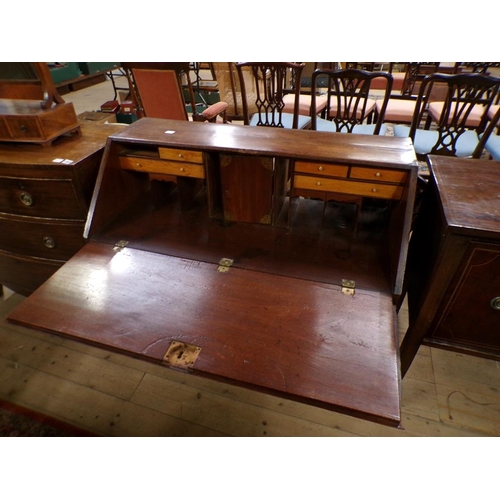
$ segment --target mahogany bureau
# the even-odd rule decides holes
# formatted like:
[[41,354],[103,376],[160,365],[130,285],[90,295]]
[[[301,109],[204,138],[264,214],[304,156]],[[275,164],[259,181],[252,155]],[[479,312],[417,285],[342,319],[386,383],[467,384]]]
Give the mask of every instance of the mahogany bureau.
[[[400,376],[395,307],[401,294],[417,175],[415,154],[410,141],[405,139],[143,118],[108,140],[85,227],[86,245],[9,316],[10,321],[52,332],[176,369],[220,380],[393,426],[400,424]],[[374,208],[364,203],[356,238],[348,229],[335,226],[341,215],[316,197],[296,196],[288,189],[304,171],[304,165],[313,165],[322,175],[311,172],[315,188],[372,198]]]
[[407,281],[409,316],[409,327],[401,346],[401,362],[403,377],[408,369],[421,343],[428,345],[500,360],[500,172],[497,161],[489,160],[477,160],[430,156],[429,161],[431,176],[415,226],[410,244]]
[[37,145],[2,143],[0,147],[0,283],[23,295],[29,295],[84,245],[83,230],[99,165],[108,135],[119,130],[118,126],[83,123],[81,127],[81,138],[74,135],[61,137],[48,147]]

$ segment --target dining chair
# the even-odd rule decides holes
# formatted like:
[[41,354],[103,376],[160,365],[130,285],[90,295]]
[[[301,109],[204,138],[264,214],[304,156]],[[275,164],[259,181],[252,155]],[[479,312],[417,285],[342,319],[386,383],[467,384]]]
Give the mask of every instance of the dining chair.
[[[399,94],[391,95],[384,114],[386,123],[405,123],[410,124],[412,120],[413,116],[420,83],[425,76],[436,72],[439,66],[439,62],[407,62],[405,65],[404,77],[402,81]],[[378,102],[376,106],[377,112],[380,112],[381,102]]]
[[[301,74],[305,64],[288,62],[240,62],[235,64],[237,70],[242,97],[243,119],[245,125],[277,127],[293,129],[299,129],[310,128],[310,117],[299,113],[301,81]],[[285,109],[284,96],[291,92],[293,96],[293,110]],[[248,74],[252,75],[250,80]]]
[[[312,92],[311,88],[312,82],[312,75],[315,70],[320,68],[333,69],[339,69],[339,63],[335,62],[315,62],[311,63],[305,63],[302,73],[301,80],[301,92],[299,96],[299,115],[311,116]],[[326,90],[328,83],[326,78],[323,80],[318,80],[316,90],[316,112],[320,114],[326,106],[327,101]],[[295,100],[295,95],[293,92],[285,95],[283,99],[285,105],[284,112],[293,112]]]
[[[392,88],[393,80],[392,75],[386,72],[373,72],[356,69],[336,70],[318,69],[313,73],[312,86],[311,129],[321,131],[375,135],[385,135],[387,126],[383,123],[387,104]],[[327,104],[319,117],[320,110],[316,108],[317,98],[317,83],[319,79],[328,79],[327,88]],[[372,95],[372,85],[375,80],[380,81],[385,80],[384,90],[380,99],[381,103],[380,111],[376,113],[376,100]]]
[[[426,76],[422,83],[416,103],[413,118],[410,126],[401,124],[394,126],[394,136],[399,137],[411,137],[418,158],[423,160],[429,154],[476,158],[480,157],[484,149],[485,144],[498,122],[500,111],[491,120],[487,120],[487,114],[493,100],[498,91],[500,84],[500,78],[491,77],[480,74],[446,74],[436,73]],[[445,98],[434,126],[429,128],[429,123],[427,115],[430,105],[429,99],[432,94],[432,88],[437,85],[445,88]],[[478,109],[482,110],[478,125],[471,128],[470,119]]]
[[[212,63],[219,92],[220,100],[225,102],[229,105],[226,111],[228,121],[243,121],[244,117],[243,112],[242,94],[239,80],[236,68],[234,62],[215,62]],[[243,73],[245,79],[250,103],[254,102],[256,97],[253,93],[252,88],[252,76],[249,68],[244,68]],[[258,110],[255,105],[249,104],[249,112],[252,114]]]
[[213,122],[219,120],[226,122],[226,112],[228,105],[223,100],[207,107],[197,105],[193,88],[189,73],[191,68],[189,62],[124,62],[120,64],[125,72],[129,85],[131,96],[136,108],[138,117],[146,117],[180,120],[206,121]]

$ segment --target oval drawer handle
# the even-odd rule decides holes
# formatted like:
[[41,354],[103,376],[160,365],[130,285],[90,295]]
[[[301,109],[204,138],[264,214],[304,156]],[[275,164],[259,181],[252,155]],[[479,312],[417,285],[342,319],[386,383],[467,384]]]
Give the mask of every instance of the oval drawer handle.
[[323,171],[323,166],[319,166],[318,169],[319,171]]
[[55,247],[55,241],[52,237],[48,236],[44,236],[42,242],[43,240],[43,243],[46,247],[51,249]]
[[21,201],[24,205],[29,206],[33,205],[33,197],[27,192],[23,191],[20,195],[20,199]]
[[380,172],[376,172],[375,176],[378,177],[382,176],[381,175],[381,173]]
[[490,302],[491,307],[496,310],[499,311],[500,311],[500,296],[496,297],[494,297]]

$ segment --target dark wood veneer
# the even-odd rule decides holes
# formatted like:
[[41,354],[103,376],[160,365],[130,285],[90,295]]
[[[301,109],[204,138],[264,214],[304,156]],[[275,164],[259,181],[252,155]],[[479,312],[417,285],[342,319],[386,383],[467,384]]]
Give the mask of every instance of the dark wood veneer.
[[[89,243],[8,317],[12,321],[53,332],[160,364],[172,340],[202,348],[190,371],[199,376],[210,377],[397,427],[400,421],[400,379],[395,307],[402,283],[416,178],[415,156],[411,144],[405,139],[377,137],[356,137],[352,135],[148,119],[142,119],[108,140],[85,227]],[[295,160],[316,161],[400,172],[397,182],[403,182],[401,196],[388,202],[375,196],[366,202],[356,239],[344,224],[343,207],[324,206],[321,200],[300,198],[291,201],[286,189],[289,178],[293,182]],[[202,186],[185,171],[187,159],[203,159],[204,172]],[[163,172],[157,148],[171,149]],[[343,289],[343,279],[356,281],[354,295]],[[224,273],[218,269],[222,257],[234,261]],[[142,158],[153,160],[151,174],[140,163]],[[226,216],[228,194],[234,201],[231,217]],[[271,215],[262,220],[260,210],[264,207]],[[202,152],[202,156],[184,156],[184,152]],[[180,156],[177,174],[174,153]]]

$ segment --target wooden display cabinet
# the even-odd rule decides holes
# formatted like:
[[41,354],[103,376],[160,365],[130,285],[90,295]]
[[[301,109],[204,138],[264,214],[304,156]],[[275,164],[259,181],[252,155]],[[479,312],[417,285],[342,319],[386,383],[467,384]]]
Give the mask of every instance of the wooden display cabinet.
[[[9,316],[10,320],[178,369],[394,426],[400,424],[400,377],[395,305],[401,295],[417,174],[415,153],[408,139],[164,120],[144,118],[109,139],[101,165],[85,229],[89,243]],[[296,181],[304,163],[325,166],[334,183],[323,189],[364,195],[357,235],[337,224],[345,207],[333,207],[314,197],[288,197],[288,186]],[[340,170],[332,172],[329,165],[341,165]]]
[[422,344],[500,360],[500,174],[497,163],[493,161],[430,156],[429,162],[431,177],[415,226],[410,245],[407,283],[409,314],[409,326],[401,347],[402,374],[406,373],[418,349]]

